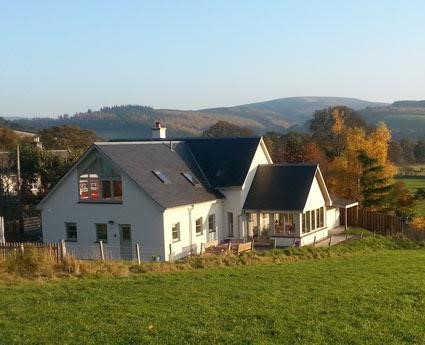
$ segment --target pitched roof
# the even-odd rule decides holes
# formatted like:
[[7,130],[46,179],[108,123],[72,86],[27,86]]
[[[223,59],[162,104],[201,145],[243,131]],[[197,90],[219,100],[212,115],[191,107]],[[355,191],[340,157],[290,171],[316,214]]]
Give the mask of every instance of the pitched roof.
[[[222,197],[222,195],[209,190],[204,179],[186,145],[184,142],[173,143],[172,150],[167,142],[141,142],[139,143],[99,143],[94,146],[103,153],[146,192],[160,205],[164,208],[167,208],[196,203],[215,200]],[[195,186],[188,181],[181,173],[188,172],[194,175],[201,183]],[[163,183],[152,171],[159,171],[169,179],[171,183]]]
[[250,137],[248,138],[190,138],[185,140],[192,153],[203,172],[209,183],[213,188],[222,187],[239,186],[243,185],[257,148],[262,137]]
[[247,210],[271,210],[301,211],[305,206],[310,189],[317,170],[318,165],[296,164],[284,164],[282,165],[259,165],[243,208]]

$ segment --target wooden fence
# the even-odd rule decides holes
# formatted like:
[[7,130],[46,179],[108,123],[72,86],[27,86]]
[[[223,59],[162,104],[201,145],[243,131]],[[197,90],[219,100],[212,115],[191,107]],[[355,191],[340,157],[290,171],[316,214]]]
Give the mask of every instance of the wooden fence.
[[[347,218],[348,226],[358,226],[363,228],[380,234],[387,235],[394,235],[399,234],[404,232],[405,228],[405,223],[402,218],[397,216],[363,209],[351,208],[347,210]],[[341,210],[341,222],[344,223],[344,214],[345,210]]]
[[[400,217],[394,215],[390,215],[378,212],[370,211],[362,209],[357,210],[355,207],[351,209],[348,209],[347,216],[348,226],[358,226],[371,231],[375,232],[379,234],[392,236],[397,235],[402,235],[414,241],[420,242],[425,241],[425,231],[421,231],[410,228],[408,224]],[[344,219],[344,210],[341,210],[341,222],[343,225]]]
[[8,255],[12,254],[23,253],[28,249],[44,251],[45,254],[56,258],[57,262],[64,258],[60,249],[60,244],[54,243],[46,244],[42,243],[28,242],[6,242],[0,244],[0,258],[5,259]]

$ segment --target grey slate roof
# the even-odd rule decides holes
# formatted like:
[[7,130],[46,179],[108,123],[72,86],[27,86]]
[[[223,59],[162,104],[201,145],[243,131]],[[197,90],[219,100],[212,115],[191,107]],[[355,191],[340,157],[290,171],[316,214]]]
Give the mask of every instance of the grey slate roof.
[[300,211],[304,208],[317,169],[317,165],[300,164],[285,164],[281,165],[259,165],[244,205],[244,210],[271,210]]
[[247,138],[190,138],[185,140],[189,148],[206,177],[210,185],[215,188],[222,187],[241,186],[244,182],[256,151],[261,139],[260,137],[249,137]]
[[[143,142],[135,143],[96,144],[95,147],[108,157],[159,204],[164,208],[168,208],[195,203],[215,200],[224,197],[219,193],[208,189],[206,182],[201,173],[188,148],[186,143],[182,142],[174,143],[171,150],[168,142]],[[193,186],[185,177],[180,174],[183,172],[190,172],[202,183],[197,186]],[[158,179],[152,172],[152,170],[158,170],[165,174],[171,182],[170,184],[165,184]]]

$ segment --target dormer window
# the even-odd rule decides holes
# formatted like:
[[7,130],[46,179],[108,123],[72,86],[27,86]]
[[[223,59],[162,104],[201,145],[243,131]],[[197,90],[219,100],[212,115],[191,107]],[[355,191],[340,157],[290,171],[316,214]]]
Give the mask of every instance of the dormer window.
[[91,202],[122,202],[122,183],[120,175],[100,158],[96,158],[79,176],[79,197],[80,201]]
[[171,182],[167,176],[162,172],[158,170],[152,170],[152,172],[162,183],[167,184],[171,184]]
[[199,179],[198,181],[193,175],[188,172],[181,172],[182,176],[186,178],[193,186],[196,186],[200,185]]

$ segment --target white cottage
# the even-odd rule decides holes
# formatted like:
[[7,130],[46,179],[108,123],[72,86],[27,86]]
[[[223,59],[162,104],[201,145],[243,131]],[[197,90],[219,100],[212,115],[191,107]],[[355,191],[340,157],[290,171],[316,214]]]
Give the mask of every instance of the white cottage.
[[330,229],[339,225],[339,208],[333,206],[318,165],[274,165],[262,138],[193,138],[181,140],[166,140],[160,137],[155,140],[94,143],[38,206],[42,213],[43,238],[45,242],[57,242],[65,238],[68,250],[80,257],[94,257],[98,251],[96,242],[103,241],[106,255],[117,258],[132,259],[135,255],[135,243],[140,243],[142,258],[149,259],[158,257],[162,260],[169,260],[171,255],[175,258],[181,258],[200,250],[201,244],[213,241],[244,241],[254,239],[258,241],[268,241],[273,238],[278,246],[303,245],[326,238]]

